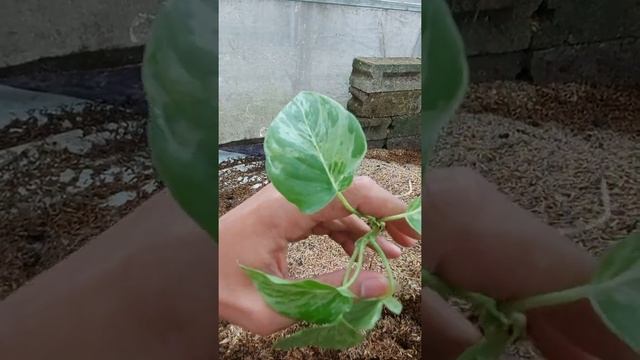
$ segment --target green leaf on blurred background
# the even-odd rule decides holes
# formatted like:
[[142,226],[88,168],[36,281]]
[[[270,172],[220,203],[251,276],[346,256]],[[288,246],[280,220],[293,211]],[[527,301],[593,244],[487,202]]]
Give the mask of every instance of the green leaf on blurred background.
[[274,119],[267,132],[264,144],[267,174],[276,189],[289,201],[294,204],[304,213],[314,213],[326,206],[338,193],[346,189],[351,183],[355,173],[365,155],[367,148],[366,138],[358,120],[339,103],[323,95],[309,91],[305,91],[298,94]]
[[339,318],[336,322],[328,325],[308,328],[302,330],[290,336],[280,340],[273,347],[284,350],[296,347],[314,346],[321,348],[338,350],[347,348],[360,344],[364,339],[363,335],[349,324],[343,318]]
[[218,235],[218,187],[217,158],[218,132],[217,128],[218,102],[217,2],[204,0],[178,0],[169,2],[162,10],[154,21],[152,34],[146,46],[142,74],[144,87],[149,105],[150,118],[148,132],[154,166],[160,179],[169,189],[172,195],[184,210],[215,240]]
[[422,204],[421,197],[419,197],[410,202],[406,212],[408,217],[406,217],[407,221],[414,230],[419,234],[421,234],[421,224],[422,220],[421,205]]
[[599,268],[593,280],[589,298],[594,308],[608,327],[631,347],[635,352],[640,352],[640,233],[635,233],[620,242],[602,258]]
[[468,68],[464,44],[448,6],[444,0],[430,0],[424,2],[422,12],[423,60],[422,90],[422,159],[423,169],[426,169],[434,147],[441,130],[445,124],[449,121],[462,101],[468,85]]
[[343,315],[344,319],[352,326],[356,329],[363,330],[369,330],[374,328],[382,313],[383,301],[379,299],[367,300],[363,299],[356,302],[349,311]]
[[244,266],[240,266],[251,279],[267,304],[279,313],[293,319],[305,321],[316,324],[324,324],[333,322],[352,307],[353,299],[335,287],[313,280],[287,280]]
[[397,315],[401,314],[402,308],[403,308],[402,303],[392,296],[389,296],[385,298],[384,297],[383,301],[386,308],[393,313]]

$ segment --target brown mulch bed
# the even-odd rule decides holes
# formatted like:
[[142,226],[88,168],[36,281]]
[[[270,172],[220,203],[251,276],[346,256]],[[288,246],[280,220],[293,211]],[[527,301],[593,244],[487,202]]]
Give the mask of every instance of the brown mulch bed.
[[[289,335],[302,328],[297,325],[268,337],[261,338],[225,322],[219,322],[219,358],[224,359],[421,359],[420,280],[421,246],[405,249],[401,258],[390,261],[400,285],[398,296],[404,307],[403,311],[398,317],[385,310],[382,318],[375,329],[368,333],[366,340],[360,345],[344,351],[321,350],[314,348],[297,349],[286,351],[273,350],[271,346],[279,337]],[[420,166],[419,153],[402,150],[391,150],[373,149],[368,152],[359,173],[370,176],[386,189],[403,200],[408,201],[420,194]],[[326,237],[314,236],[291,245],[288,260],[291,276],[295,278],[309,278],[321,273],[333,271],[344,267],[348,259],[341,247]],[[240,160],[223,164],[220,179],[220,216],[225,213],[259,190],[266,182],[263,162],[256,160]],[[371,262],[365,262],[365,267],[383,273],[382,265],[371,256]],[[393,162],[398,159],[401,163]]]

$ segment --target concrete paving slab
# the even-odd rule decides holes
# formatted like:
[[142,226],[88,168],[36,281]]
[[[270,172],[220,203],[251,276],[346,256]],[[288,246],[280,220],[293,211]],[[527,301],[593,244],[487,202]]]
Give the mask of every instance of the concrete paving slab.
[[247,155],[242,154],[238,153],[225,151],[223,150],[219,150],[219,163],[232,159],[238,159],[246,157]]
[[[5,127],[16,118],[25,119],[29,117],[31,112],[35,116],[39,116],[38,111],[43,110],[49,112],[53,112],[61,107],[75,107],[88,102],[87,100],[78,98],[48,93],[31,91],[3,85],[0,85],[0,129]],[[47,120],[42,116],[43,121]]]

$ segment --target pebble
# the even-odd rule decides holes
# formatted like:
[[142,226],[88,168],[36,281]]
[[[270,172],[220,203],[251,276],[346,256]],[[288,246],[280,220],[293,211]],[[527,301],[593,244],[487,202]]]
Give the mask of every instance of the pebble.
[[59,181],[65,183],[67,183],[71,181],[75,176],[75,171],[74,171],[70,169],[67,169],[61,173],[59,177]]
[[155,191],[158,187],[158,183],[154,180],[152,180],[150,181],[142,187],[142,189],[145,193],[150,194]]
[[122,176],[122,180],[126,183],[128,183],[136,177],[135,173],[130,169],[125,169],[123,172]]
[[80,174],[78,178],[78,183],[77,181],[76,186],[82,189],[83,189],[89,186],[93,183],[93,179],[91,177],[93,173],[93,170],[89,169],[84,169]]
[[110,196],[108,199],[102,206],[119,207],[125,204],[129,201],[134,199],[138,196],[135,192],[127,191],[123,191]]

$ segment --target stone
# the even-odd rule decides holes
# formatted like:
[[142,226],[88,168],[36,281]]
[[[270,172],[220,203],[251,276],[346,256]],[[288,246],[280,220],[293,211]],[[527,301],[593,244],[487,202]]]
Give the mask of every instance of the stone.
[[500,54],[479,55],[468,58],[470,81],[474,83],[487,82],[498,80],[517,80],[521,72],[528,64],[528,58],[525,51]]
[[421,106],[421,90],[372,93],[367,93],[350,86],[351,99],[347,102],[347,109],[355,115],[359,117],[372,118],[378,118],[399,115],[412,114],[420,112]]
[[122,171],[122,169],[118,167],[114,166],[106,170],[101,174],[100,173],[99,179],[100,181],[106,184],[113,182],[115,180],[115,176]]
[[392,138],[387,139],[387,149],[403,149],[420,150],[421,146],[420,137],[418,136],[406,136],[408,137]]
[[408,115],[393,117],[388,137],[391,138],[395,138],[411,136],[420,136],[421,132],[421,114],[416,114],[412,115]]
[[93,170],[89,169],[85,169],[79,174],[77,184],[76,182],[76,187],[77,187],[81,189],[87,188],[89,186],[93,183],[92,174],[93,176]]
[[359,118],[361,124],[367,140],[381,140],[386,138],[388,134],[389,125],[391,124],[392,119],[388,117],[386,118]]
[[350,79],[350,85],[364,92],[370,93],[400,91],[421,90],[421,62],[420,58],[397,57],[384,57],[380,58],[364,57],[359,57],[353,60],[352,71]]
[[130,169],[126,168],[122,173],[122,180],[124,183],[128,183],[135,179],[136,175],[134,171]]
[[46,139],[45,143],[49,146],[57,150],[66,150],[73,154],[80,155],[86,154],[92,147],[92,143],[84,138],[84,134],[81,129],[77,129],[71,131],[54,135]]
[[150,194],[154,192],[158,187],[158,185],[157,181],[153,180],[150,181],[142,187],[142,191],[143,191],[148,194]]
[[59,177],[59,181],[63,183],[69,183],[75,176],[75,171],[74,171],[71,169],[67,169],[61,173]]
[[583,82],[602,85],[635,86],[640,85],[640,64],[637,60],[640,56],[640,39],[628,39],[594,44],[563,46],[545,50],[533,51],[531,66],[531,72],[533,79],[536,83],[567,82]]
[[136,198],[137,196],[138,195],[134,192],[128,191],[123,191],[110,196],[108,199],[102,206],[117,207],[119,207]]
[[640,37],[640,3],[636,0],[591,0],[587,1],[581,0],[548,0],[541,9],[537,12],[538,16],[535,24],[536,30],[533,35],[532,44],[533,49],[544,49],[561,45],[572,45],[606,41],[628,37]]

